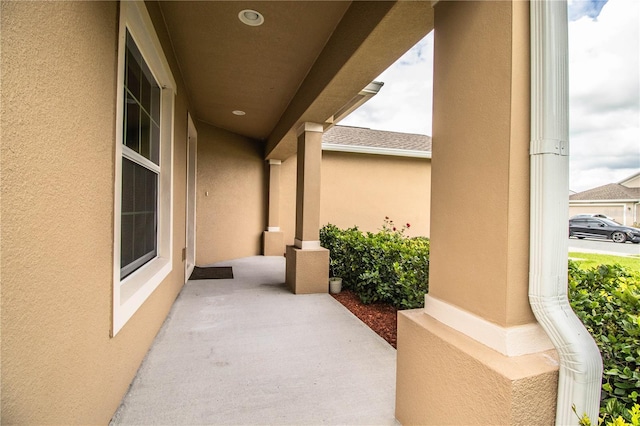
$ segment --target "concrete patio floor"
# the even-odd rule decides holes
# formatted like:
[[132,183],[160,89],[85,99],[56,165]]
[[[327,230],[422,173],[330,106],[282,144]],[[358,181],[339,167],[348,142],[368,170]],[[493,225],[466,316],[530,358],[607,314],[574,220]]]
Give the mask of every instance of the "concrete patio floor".
[[398,424],[394,417],[396,351],[328,294],[293,295],[284,286],[285,258],[257,256],[221,263],[215,266],[233,266],[234,279],[189,281],[182,290],[113,419],[111,424],[218,424],[231,425],[284,424],[387,425]]

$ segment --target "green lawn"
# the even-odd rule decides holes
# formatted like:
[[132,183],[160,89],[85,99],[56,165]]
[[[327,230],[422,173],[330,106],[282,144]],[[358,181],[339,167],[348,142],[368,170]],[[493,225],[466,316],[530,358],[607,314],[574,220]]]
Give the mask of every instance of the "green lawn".
[[590,253],[570,252],[569,257],[570,259],[578,262],[581,269],[588,269],[603,264],[618,264],[636,272],[640,272],[640,256],[619,256],[602,254]]

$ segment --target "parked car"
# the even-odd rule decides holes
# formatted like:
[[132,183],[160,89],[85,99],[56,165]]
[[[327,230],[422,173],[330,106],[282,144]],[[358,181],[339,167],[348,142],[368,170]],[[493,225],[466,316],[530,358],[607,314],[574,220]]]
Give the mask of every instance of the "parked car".
[[569,220],[569,237],[576,237],[580,239],[587,237],[594,238],[599,238],[610,239],[618,243],[623,243],[627,241],[635,243],[640,243],[640,229],[621,225],[614,221],[608,219],[596,217],[577,217]]
[[604,218],[612,221],[616,221],[611,217],[607,216],[603,214],[577,214],[579,215],[572,216],[570,219],[584,218],[591,217]]

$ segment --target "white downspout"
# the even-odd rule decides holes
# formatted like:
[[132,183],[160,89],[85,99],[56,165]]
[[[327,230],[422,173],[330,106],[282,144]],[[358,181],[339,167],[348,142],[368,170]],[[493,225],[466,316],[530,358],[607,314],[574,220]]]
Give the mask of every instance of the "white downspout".
[[531,188],[530,261],[529,298],[532,309],[538,321],[550,337],[559,355],[560,363],[556,417],[556,425],[577,424],[578,419],[571,409],[574,404],[580,416],[585,413],[590,417],[592,424],[596,424],[599,411],[602,365],[600,353],[594,341],[570,307],[567,294],[568,261],[568,173],[569,169],[568,118],[568,26],[566,1],[548,0],[531,0],[531,135],[530,154]]

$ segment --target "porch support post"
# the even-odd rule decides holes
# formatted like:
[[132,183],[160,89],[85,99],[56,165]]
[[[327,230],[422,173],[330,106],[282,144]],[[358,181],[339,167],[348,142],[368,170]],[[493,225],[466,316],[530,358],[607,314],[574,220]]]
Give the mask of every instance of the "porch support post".
[[322,156],[322,138],[323,128],[321,124],[307,122],[302,124],[298,131],[297,148],[296,220],[296,228],[294,246],[287,246],[286,285],[295,293],[328,293],[329,251],[320,246],[319,238],[320,216],[320,175]]
[[267,230],[263,232],[263,256],[282,256],[285,250],[284,241],[284,234],[280,229],[280,182],[281,160],[272,159],[267,161],[268,172],[269,176],[268,199],[268,221]]
[[423,309],[398,312],[396,418],[403,424],[549,424],[554,423],[558,374],[557,355],[550,340],[533,315],[528,299],[529,231],[530,47],[529,3],[516,0],[483,2],[439,1],[435,6],[434,89],[431,207],[431,241],[429,291]]

